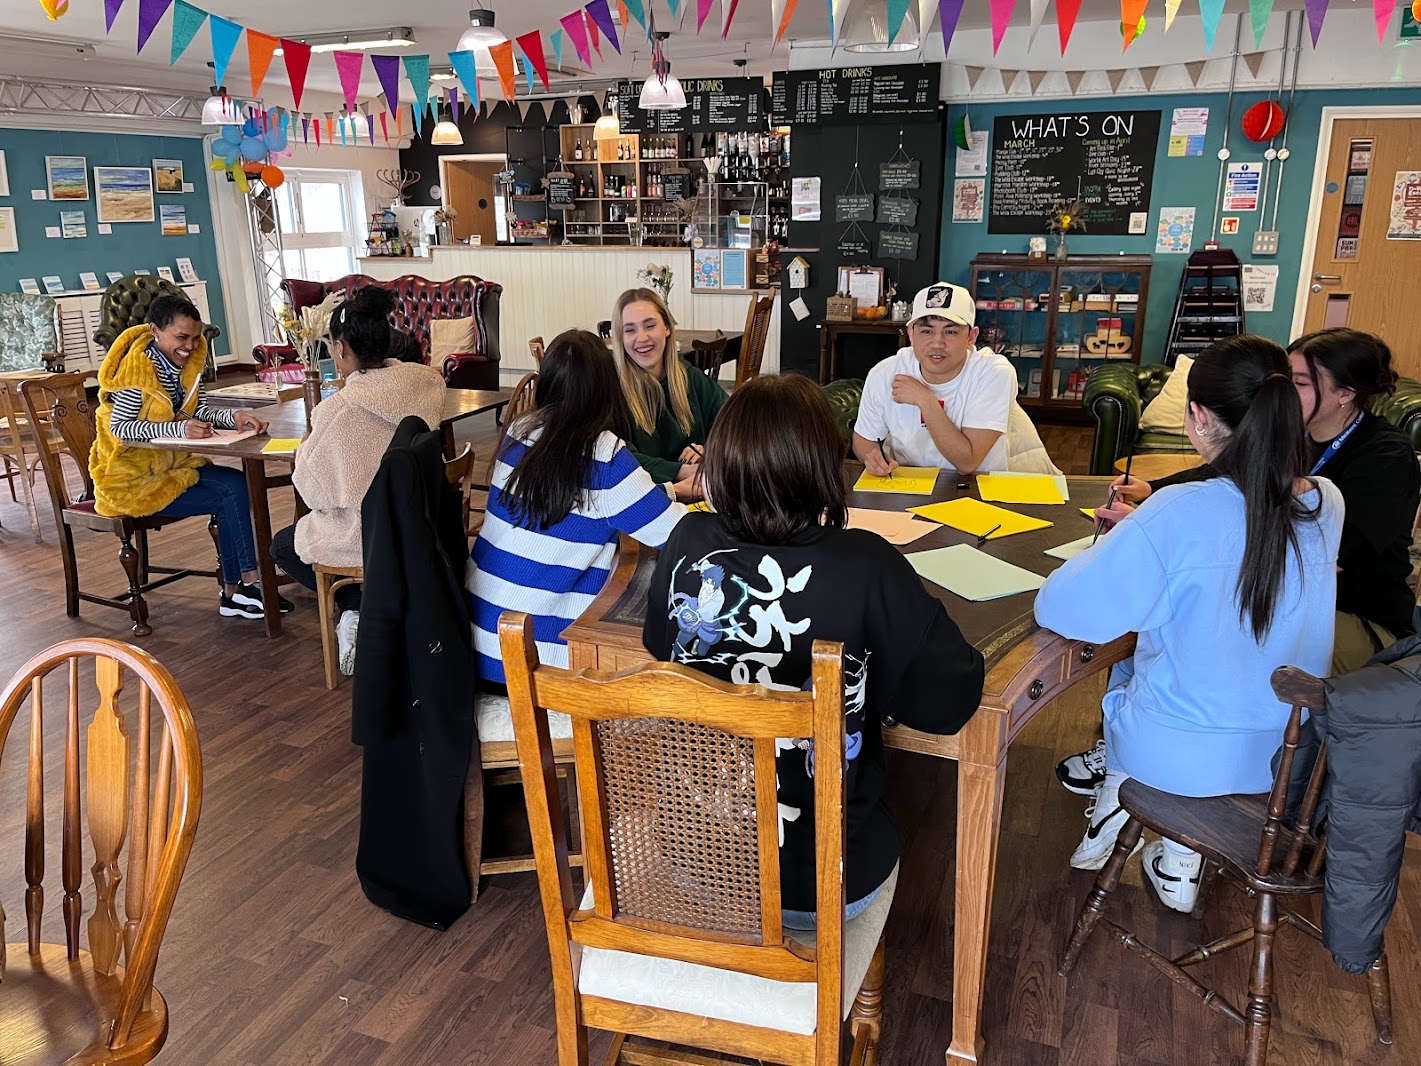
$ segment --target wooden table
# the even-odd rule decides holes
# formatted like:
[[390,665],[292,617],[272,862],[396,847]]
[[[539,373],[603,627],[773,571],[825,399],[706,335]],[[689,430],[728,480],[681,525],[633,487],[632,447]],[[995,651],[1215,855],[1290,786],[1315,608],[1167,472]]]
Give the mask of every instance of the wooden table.
[[819,323],[820,354],[819,371],[819,384],[824,385],[835,379],[837,372],[837,341],[839,336],[856,334],[877,335],[896,335],[901,348],[909,345],[906,323],[884,319],[880,320],[826,321]]
[[[1034,596],[1020,595],[982,603],[967,602],[933,584],[925,583],[985,658],[987,671],[980,709],[957,736],[938,736],[891,724],[883,733],[888,746],[959,762],[955,916],[953,927],[953,1023],[947,1063],[976,1062],[984,1049],[980,1023],[1008,747],[1037,714],[1068,687],[1132,655],[1134,635],[1099,646],[1065,638],[1036,626],[1032,611]],[[620,670],[649,661],[640,639],[654,554],[624,538],[616,566],[603,592],[565,633],[572,669]],[[1053,521],[1052,527],[991,541],[981,550],[1044,575],[1061,564],[1043,550],[1079,538],[1092,528],[1078,508],[1103,504],[1110,478],[1070,478],[1071,501],[1064,506],[1012,506],[1016,510]],[[970,480],[945,471],[931,497],[873,493],[851,493],[851,505],[891,511],[975,493]],[[974,537],[943,526],[905,548],[909,552],[975,541]]]
[[1132,463],[1128,458],[1118,459],[1113,466],[1118,473],[1124,472],[1129,461],[1132,478],[1139,477],[1147,481],[1158,480],[1203,464],[1203,457],[1197,453],[1149,453],[1134,456]]
[[[261,582],[266,630],[270,638],[281,633],[278,587],[279,579],[270,552],[272,535],[269,491],[273,488],[291,484],[296,455],[272,455],[262,452],[269,439],[292,439],[302,437],[309,428],[304,402],[299,398],[252,409],[256,415],[269,424],[267,434],[219,446],[193,446],[185,442],[147,442],[130,446],[175,451],[187,451],[213,458],[233,458],[241,461],[246,480]],[[503,409],[512,397],[512,390],[475,390],[447,389],[441,425],[445,455],[452,457],[454,444],[453,427],[455,423],[482,412]],[[268,472],[268,463],[280,467],[282,472],[273,475]]]

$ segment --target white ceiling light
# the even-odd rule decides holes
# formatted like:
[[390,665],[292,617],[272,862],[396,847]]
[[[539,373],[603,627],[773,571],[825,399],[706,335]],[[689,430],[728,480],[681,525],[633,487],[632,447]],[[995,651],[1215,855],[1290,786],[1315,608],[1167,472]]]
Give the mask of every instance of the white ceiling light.
[[495,28],[495,15],[493,11],[477,7],[469,12],[470,28],[464,31],[458,42],[457,51],[469,51],[486,50],[507,40],[506,36]]
[[614,138],[620,135],[620,127],[617,112],[616,98],[609,92],[604,98],[602,114],[597,120],[594,127],[594,137],[598,139],[607,139]]
[[[410,47],[417,43],[412,28],[406,26],[383,29],[360,30],[335,33],[292,35],[285,39],[309,45],[313,53],[343,50],[357,51],[374,49]],[[272,54],[284,56],[284,49],[279,47]]]
[[462,145],[464,141],[458,126],[447,118],[438,122],[433,129],[430,139],[432,145]]
[[670,66],[668,62],[666,76],[664,82],[653,73],[643,84],[639,99],[639,107],[644,110],[678,110],[687,107],[687,100],[683,89],[678,79],[670,73]]
[[847,42],[843,47],[848,51],[864,53],[882,53],[912,51],[918,50],[918,31],[912,11],[905,13],[896,36],[890,45],[886,8],[861,3],[845,28],[843,37]]
[[225,87],[212,86],[210,95],[202,107],[201,125],[222,126],[241,122],[240,106],[236,100],[226,94]]

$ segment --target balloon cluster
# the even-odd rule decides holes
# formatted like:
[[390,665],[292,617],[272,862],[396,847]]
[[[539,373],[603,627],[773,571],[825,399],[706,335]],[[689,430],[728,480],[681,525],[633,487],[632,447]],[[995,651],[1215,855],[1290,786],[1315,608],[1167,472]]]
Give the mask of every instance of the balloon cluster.
[[275,188],[284,183],[285,175],[281,169],[269,162],[269,157],[288,152],[287,120],[284,113],[272,111],[263,117],[251,116],[242,123],[224,126],[212,146],[213,160],[210,169],[230,171],[239,189],[246,194],[249,190],[249,178],[257,178],[268,188]]

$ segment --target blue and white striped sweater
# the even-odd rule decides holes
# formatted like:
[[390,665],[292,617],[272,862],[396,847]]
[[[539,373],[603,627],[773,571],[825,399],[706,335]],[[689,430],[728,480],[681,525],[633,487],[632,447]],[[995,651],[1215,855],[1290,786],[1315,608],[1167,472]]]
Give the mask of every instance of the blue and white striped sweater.
[[[111,409],[110,430],[120,441],[137,442],[182,435],[181,421],[183,416],[172,422],[147,421],[140,418],[143,396],[142,389],[123,389],[110,394]],[[180,379],[181,369],[163,356],[155,344],[150,344],[146,351],[161,384],[171,400],[175,412],[179,411],[186,399]],[[197,384],[197,403],[193,417],[221,429],[236,429],[235,411],[208,406],[203,382],[199,377]]]
[[472,550],[467,582],[478,670],[482,679],[502,683],[505,678],[498,647],[497,622],[504,610],[522,611],[531,615],[541,662],[566,667],[569,658],[560,634],[593,602],[611,573],[618,533],[624,533],[645,544],[659,549],[686,510],[653,481],[614,434],[604,433],[598,442],[586,497],[568,516],[548,529],[532,529],[514,516],[503,488],[537,434],[536,430],[526,440],[511,436],[494,467],[485,521]]

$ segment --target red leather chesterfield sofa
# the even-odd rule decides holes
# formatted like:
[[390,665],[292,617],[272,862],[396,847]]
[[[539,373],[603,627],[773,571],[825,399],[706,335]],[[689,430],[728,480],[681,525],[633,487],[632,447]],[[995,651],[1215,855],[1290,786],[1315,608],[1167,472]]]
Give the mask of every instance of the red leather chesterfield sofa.
[[[319,303],[333,291],[349,292],[367,285],[377,285],[394,292],[396,303],[390,317],[392,327],[412,335],[428,363],[430,348],[430,320],[473,317],[475,321],[476,351],[447,356],[440,368],[450,388],[491,389],[499,388],[499,302],[502,286],[467,274],[443,282],[407,274],[392,281],[380,281],[357,273],[329,283],[290,279],[282,284],[295,312]],[[287,345],[257,345],[252,353],[261,367],[269,371],[296,360],[295,351]]]

